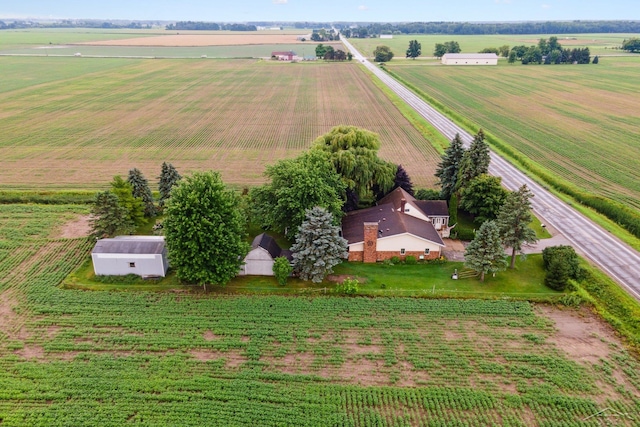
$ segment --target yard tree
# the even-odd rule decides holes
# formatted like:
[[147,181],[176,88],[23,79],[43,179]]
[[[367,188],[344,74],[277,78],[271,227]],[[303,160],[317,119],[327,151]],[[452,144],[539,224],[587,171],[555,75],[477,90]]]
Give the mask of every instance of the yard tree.
[[511,269],[515,268],[515,261],[517,252],[521,251],[523,243],[535,243],[537,240],[535,231],[528,226],[532,222],[531,206],[530,199],[534,196],[524,184],[516,191],[510,192],[507,196],[497,215],[496,223],[500,231],[500,235],[504,245],[512,248],[512,253],[510,267]]
[[481,223],[485,221],[495,219],[504,203],[508,192],[501,185],[501,178],[488,175],[489,174],[483,174],[473,179],[473,180],[461,190],[460,206],[463,210],[472,214],[477,222]]
[[545,285],[559,291],[563,291],[569,283],[569,279],[577,280],[581,278],[583,272],[579,264],[579,258],[574,249],[570,246],[554,246],[543,249],[543,264],[546,272],[545,279]]
[[347,55],[346,54],[343,50],[339,49],[335,51],[334,56],[334,60],[339,61],[343,61],[347,59]]
[[339,235],[340,228],[333,224],[333,215],[325,209],[319,207],[315,207],[306,211],[306,218],[300,227],[295,243],[292,247],[294,271],[304,280],[318,283],[322,281],[326,275],[332,273],[332,268],[341,263],[343,259],[347,257],[347,241]]
[[91,209],[90,216],[91,235],[97,239],[111,237],[121,234],[129,234],[134,232],[136,228],[129,215],[128,211],[119,204],[118,197],[110,191],[104,191],[96,194],[94,202]]
[[274,261],[272,269],[274,276],[279,284],[283,286],[286,285],[289,275],[292,273],[293,269],[289,261],[286,257],[277,257]]
[[323,57],[323,59],[328,60],[334,60],[335,55],[335,51],[333,47],[331,46],[326,46],[325,49],[325,53]]
[[488,172],[490,160],[489,148],[485,141],[485,136],[483,131],[481,128],[474,137],[469,149],[466,151],[460,164],[456,188],[459,189],[463,188],[471,182],[475,178],[480,175],[489,173]]
[[459,43],[455,41],[451,41],[449,42],[445,42],[444,44],[446,48],[447,53],[460,53],[461,49]]
[[416,40],[412,40],[409,42],[409,46],[406,52],[406,58],[410,58],[415,59],[415,58],[420,56],[421,54],[421,44]]
[[444,44],[440,43],[436,43],[435,45],[434,52],[434,56],[439,58],[443,56],[447,53],[447,48]]
[[240,208],[240,196],[225,186],[217,172],[197,172],[185,178],[174,188],[165,210],[164,229],[171,264],[180,280],[201,285],[206,289],[206,284],[214,284],[223,285],[236,276],[249,249],[249,245],[244,240],[246,232],[246,221]]
[[153,196],[147,180],[139,169],[134,168],[129,171],[128,181],[132,188],[132,193],[134,197],[141,199],[144,205],[144,213],[145,217],[153,217],[157,215],[157,209],[154,203]]
[[443,199],[448,200],[455,191],[460,168],[465,151],[462,141],[459,134],[456,134],[450,145],[445,151],[434,175],[439,178],[439,182],[441,186],[441,195]]
[[361,199],[370,197],[372,189],[376,186],[383,192],[387,192],[393,187],[397,169],[396,165],[380,159],[377,154],[380,147],[378,135],[370,131],[353,126],[336,126],[328,133],[317,138],[313,144],[312,151],[320,151],[328,153],[331,162],[337,172],[342,178],[347,189],[353,189]]
[[494,221],[486,221],[479,229],[473,241],[470,243],[465,252],[465,267],[474,270],[480,274],[480,281],[484,281],[485,273],[494,273],[506,269],[507,263],[498,228]]
[[141,199],[133,196],[133,189],[130,183],[124,180],[119,176],[115,176],[111,184],[111,191],[118,199],[119,205],[125,209],[128,215],[128,217],[135,226],[138,227],[146,223],[144,212],[144,205]]
[[632,53],[639,52],[640,52],[640,38],[633,37],[633,38],[623,40],[622,49]]
[[325,55],[328,47],[322,44],[318,44],[315,49],[316,57],[320,58],[324,58]]
[[267,167],[265,174],[271,181],[261,186],[253,188],[250,193],[250,206],[253,218],[260,222],[262,226],[294,237],[305,218],[306,210],[318,206],[325,208],[335,217],[336,222],[342,215],[342,206],[344,202],[345,185],[341,177],[336,171],[330,158],[329,153],[318,150],[311,150],[294,159],[282,160],[271,166]]
[[373,53],[374,57],[375,62],[389,62],[394,56],[393,52],[392,52],[388,46],[380,45],[382,46],[377,46]]
[[414,196],[415,196],[417,200],[442,200],[441,196],[439,191],[435,189],[419,189],[419,190],[415,192]]
[[598,64],[599,62],[599,57],[596,55],[593,59],[592,64]]
[[401,188],[411,195],[414,196],[413,184],[408,174],[402,165],[398,165],[394,181],[394,188]]
[[159,177],[159,182],[158,186],[160,195],[159,205],[163,207],[165,203],[170,196],[172,189],[177,185],[181,178],[181,175],[177,171],[175,167],[170,163],[163,162],[161,169],[161,173]]
[[503,45],[498,48],[500,55],[505,58],[508,58],[510,53],[510,47],[507,45]]

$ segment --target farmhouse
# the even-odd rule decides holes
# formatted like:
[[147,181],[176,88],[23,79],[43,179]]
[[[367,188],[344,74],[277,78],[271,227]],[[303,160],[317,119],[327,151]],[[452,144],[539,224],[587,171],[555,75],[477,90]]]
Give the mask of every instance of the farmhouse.
[[[419,201],[399,187],[381,200],[377,206],[348,213],[343,219],[342,228],[342,236],[347,240],[349,249],[348,257],[349,261],[362,261],[366,263],[372,263],[396,257],[403,259],[410,255],[418,259],[435,259],[440,257],[441,249],[445,246],[441,235],[448,235],[451,227],[448,227],[449,216],[445,201]],[[436,221],[440,232],[435,228]]]
[[91,254],[95,275],[109,275],[120,276],[134,274],[144,277],[164,277],[168,269],[167,250],[163,236],[121,236],[113,238],[98,240]]
[[448,53],[443,55],[441,59],[442,64],[447,65],[498,65],[498,56],[494,53],[485,53],[463,54],[456,54]]
[[291,61],[295,59],[296,57],[296,53],[292,51],[288,51],[284,52],[275,51],[271,53],[271,57],[281,61]]
[[244,259],[244,264],[241,268],[239,275],[250,275],[273,276],[273,268],[274,260],[279,257],[284,257],[291,261],[293,256],[289,250],[283,250],[272,237],[263,233],[253,239],[251,250]]

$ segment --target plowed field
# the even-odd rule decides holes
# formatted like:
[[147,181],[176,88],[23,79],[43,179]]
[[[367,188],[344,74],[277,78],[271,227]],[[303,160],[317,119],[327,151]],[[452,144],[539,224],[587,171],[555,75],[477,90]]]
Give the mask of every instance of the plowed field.
[[247,45],[248,44],[278,44],[305,43],[297,40],[297,35],[293,34],[174,34],[170,35],[155,36],[140,38],[120,39],[86,42],[81,44],[86,44],[106,46],[174,46],[178,47],[195,46]]

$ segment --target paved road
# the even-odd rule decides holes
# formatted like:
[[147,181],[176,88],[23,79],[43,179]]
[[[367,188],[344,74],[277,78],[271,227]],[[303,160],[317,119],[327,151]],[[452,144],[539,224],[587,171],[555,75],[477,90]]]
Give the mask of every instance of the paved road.
[[[628,290],[631,295],[640,300],[640,254],[566,204],[495,153],[491,153],[490,174],[502,177],[503,185],[510,190],[515,190],[525,183],[535,196],[532,200],[532,206],[537,216],[560,232],[576,249]],[[352,53],[355,59],[365,66],[392,90],[450,140],[458,133],[467,147],[473,139],[471,135],[444,116],[412,92],[362,56],[346,39],[342,38],[343,42]]]

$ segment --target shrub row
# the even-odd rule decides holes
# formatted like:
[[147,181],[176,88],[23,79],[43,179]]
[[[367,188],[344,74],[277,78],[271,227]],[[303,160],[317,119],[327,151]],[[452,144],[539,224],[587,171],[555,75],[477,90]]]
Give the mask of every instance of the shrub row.
[[[570,196],[582,204],[593,209],[612,220],[626,229],[635,236],[640,238],[640,215],[623,204],[603,197],[586,193],[570,183],[558,177],[541,166],[536,164],[502,140],[485,131],[485,139],[492,146],[498,149],[501,153],[520,165],[525,170],[538,177],[558,191]],[[385,68],[386,72],[444,114],[448,116],[472,133],[477,133],[480,128],[444,105],[431,97],[415,86],[393,72]]]
[[52,205],[81,204],[90,204],[94,202],[96,191],[73,191],[69,190],[57,191],[27,191],[5,190],[0,192],[0,204],[25,204],[30,203]]

